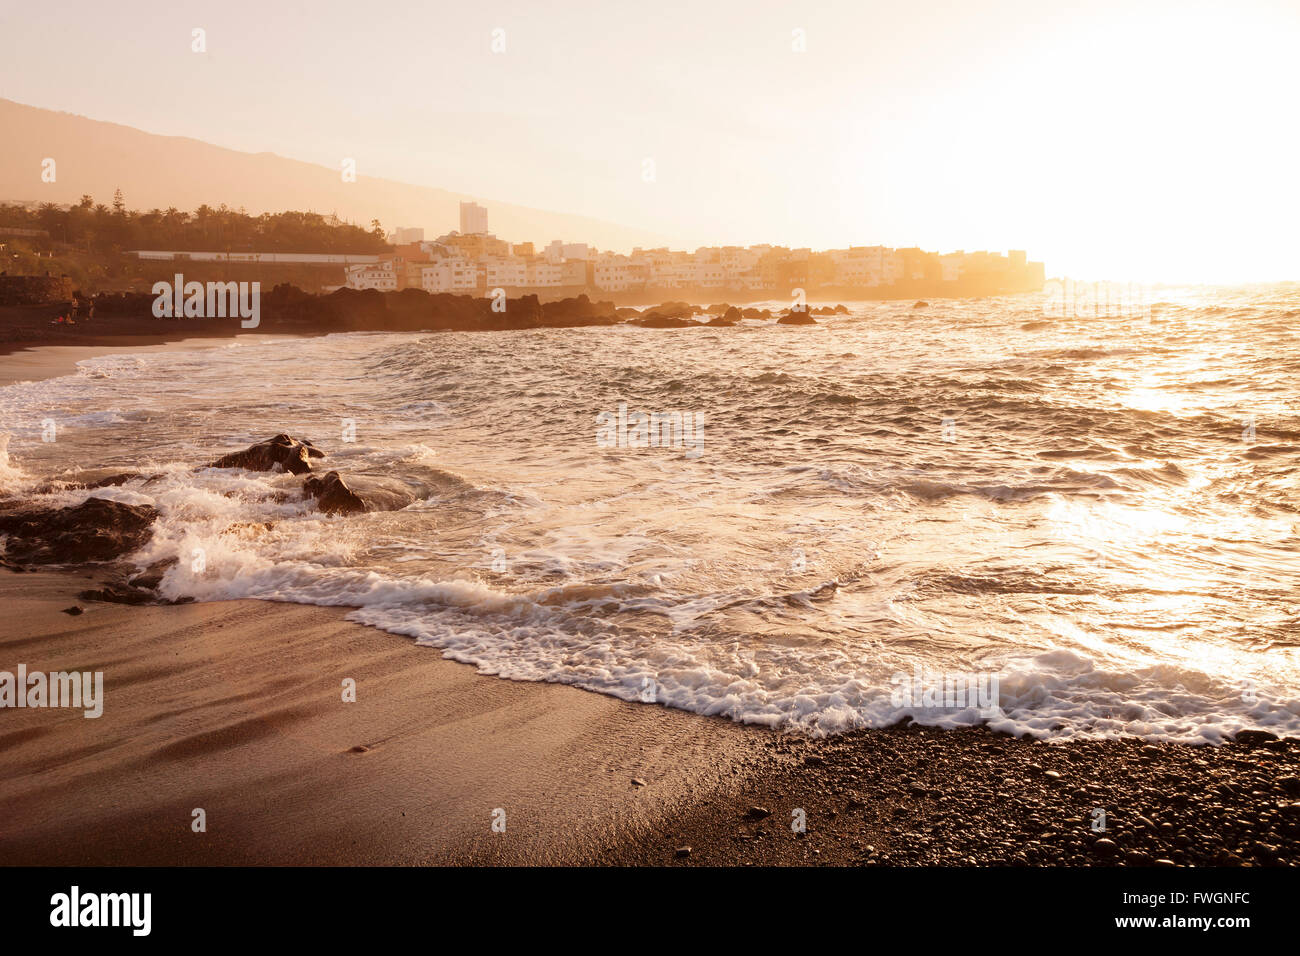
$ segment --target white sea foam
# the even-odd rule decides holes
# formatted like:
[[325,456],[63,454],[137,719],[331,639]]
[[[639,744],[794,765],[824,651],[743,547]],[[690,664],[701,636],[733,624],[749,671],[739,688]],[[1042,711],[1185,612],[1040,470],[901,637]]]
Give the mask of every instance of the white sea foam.
[[[905,718],[945,728],[980,723],[1045,739],[1124,735],[1215,744],[1245,726],[1300,736],[1300,660],[1293,642],[1295,556],[1282,519],[1265,526],[1254,503],[1287,499],[1284,456],[1245,458],[1236,435],[1206,413],[1140,340],[1084,350],[1092,330],[1036,332],[1033,355],[1007,344],[1033,308],[1006,302],[945,306],[945,316],[919,316],[890,303],[863,306],[837,325],[835,348],[763,322],[720,338],[674,338],[675,351],[640,330],[345,336],[88,361],[72,376],[0,389],[0,424],[14,439],[0,454],[0,491],[12,493],[92,465],[142,472],[120,486],[47,494],[49,504],[73,504],[91,494],[160,509],[153,539],[134,559],[140,566],[176,557],[161,586],[167,598],[280,600],[349,608],[351,616],[504,678],[561,682],[620,697],[814,735],[889,725]],[[215,455],[281,431],[310,438],[329,453],[319,464],[358,482],[396,482],[415,499],[394,511],[330,518],[302,497],[302,476],[203,468]],[[655,454],[597,453],[591,416],[631,396],[646,407],[700,409],[712,423],[710,453],[694,464]],[[1260,385],[1261,431],[1289,428],[1285,382],[1225,364],[1235,326],[1184,330],[1182,365]],[[998,676],[998,710],[897,705],[893,678],[917,668]],[[1123,378],[1135,369],[1156,382],[1157,399],[1180,395],[1178,414],[1160,417],[1145,392],[1124,405]],[[1033,398],[1023,381],[1051,381],[1050,399]],[[41,443],[41,422],[58,422],[58,442]],[[954,417],[957,441],[943,441],[939,422]],[[354,421],[357,441],[343,441],[342,421]],[[502,360],[512,348],[526,350],[527,363]]]

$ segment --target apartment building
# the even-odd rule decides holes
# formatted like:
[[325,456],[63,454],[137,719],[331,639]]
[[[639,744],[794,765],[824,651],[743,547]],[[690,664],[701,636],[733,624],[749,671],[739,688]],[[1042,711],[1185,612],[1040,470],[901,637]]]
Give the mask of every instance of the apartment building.
[[793,289],[906,287],[924,283],[960,283],[969,288],[1028,288],[1043,271],[1042,263],[1030,263],[1024,250],[1012,250],[1006,255],[984,251],[938,254],[915,247],[856,246],[822,251],[769,245],[700,247],[691,252],[664,247],[635,249],[628,255],[599,250],[587,244],[554,240],[539,248],[531,242],[510,243],[487,232],[487,210],[474,203],[461,203],[461,229],[425,242],[422,230],[402,226],[392,236],[396,243],[393,257],[374,262],[346,261],[348,287],[384,289],[422,288],[430,292],[482,292],[495,288],[577,290],[586,288],[605,292],[656,291],[676,289],[729,289],[787,293]]
[[345,267],[345,287],[355,289],[376,289],[380,291],[395,291],[399,288],[397,267],[394,261],[390,259],[372,263],[363,263]]
[[430,263],[419,263],[419,287],[429,293],[458,293],[462,294],[474,292],[478,286],[478,271],[474,263],[464,259],[453,257],[445,257]]

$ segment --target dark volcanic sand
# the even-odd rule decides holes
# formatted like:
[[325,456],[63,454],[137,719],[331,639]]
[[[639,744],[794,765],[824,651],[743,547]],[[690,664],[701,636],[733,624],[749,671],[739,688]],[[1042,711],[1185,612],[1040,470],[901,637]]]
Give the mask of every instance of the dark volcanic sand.
[[[912,725],[812,741],[773,736],[763,763],[723,795],[706,799],[660,834],[636,840],[612,852],[604,862],[623,864],[767,865],[1210,866],[1299,865],[1300,856],[1300,741],[1280,740],[1212,746],[1153,745],[1134,739],[1045,745],[977,730],[941,731]],[[792,832],[793,810],[806,811],[806,834]],[[1092,830],[1094,808],[1105,810],[1105,833]]]

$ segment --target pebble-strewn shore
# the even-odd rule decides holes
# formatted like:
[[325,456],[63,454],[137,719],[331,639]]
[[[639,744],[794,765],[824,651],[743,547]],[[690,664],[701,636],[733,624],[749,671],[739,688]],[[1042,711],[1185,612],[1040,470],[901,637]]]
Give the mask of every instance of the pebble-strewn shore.
[[[912,725],[818,741],[773,738],[763,765],[725,794],[698,804],[667,829],[614,851],[610,863],[732,865],[1229,866],[1300,865],[1300,741],[1271,739],[1257,732],[1224,746],[1153,745],[1137,739],[1049,744],[991,734],[981,730],[940,731]],[[797,832],[801,810],[806,832]]]

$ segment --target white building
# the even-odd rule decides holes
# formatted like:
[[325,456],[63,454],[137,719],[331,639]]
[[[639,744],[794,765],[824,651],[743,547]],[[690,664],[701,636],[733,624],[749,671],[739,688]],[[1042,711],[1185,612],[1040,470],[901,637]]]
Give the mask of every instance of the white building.
[[534,288],[558,287],[564,284],[564,270],[562,264],[549,262],[542,259],[538,259],[529,262],[527,266],[527,286]]
[[488,210],[474,202],[460,202],[460,234],[465,235],[488,235]]
[[898,267],[892,250],[881,246],[872,246],[833,250],[828,253],[834,266],[833,283],[840,286],[877,286],[893,280],[888,278]]
[[474,291],[477,287],[477,270],[473,262],[455,257],[448,257],[422,268],[420,273],[421,277],[421,288],[430,293],[464,293]]
[[395,231],[388,236],[388,243],[395,245],[404,245],[415,243],[423,242],[424,238],[424,229],[417,227],[397,227]]
[[557,262],[568,260],[580,260],[585,261],[592,258],[592,251],[586,243],[565,243],[561,240],[554,240],[545,247],[542,253],[548,261]]
[[345,287],[353,289],[377,289],[381,291],[395,291],[398,286],[397,274],[392,260],[385,260],[375,263],[352,265],[346,267],[346,276]]
[[520,288],[527,286],[527,265],[524,261],[510,257],[489,257],[482,261],[485,271],[485,279],[487,288]]
[[624,291],[644,284],[644,273],[640,273],[628,257],[619,255],[605,254],[598,257],[593,265],[593,285],[604,291]]

